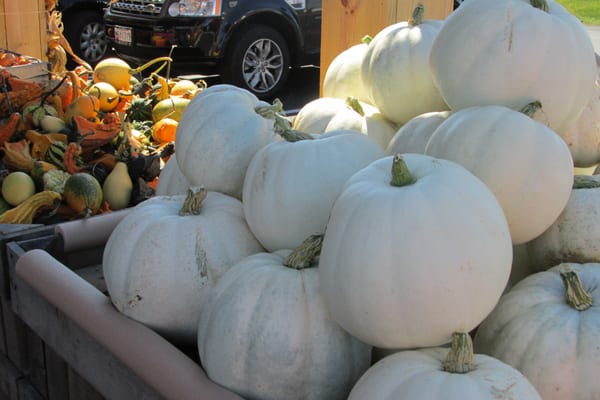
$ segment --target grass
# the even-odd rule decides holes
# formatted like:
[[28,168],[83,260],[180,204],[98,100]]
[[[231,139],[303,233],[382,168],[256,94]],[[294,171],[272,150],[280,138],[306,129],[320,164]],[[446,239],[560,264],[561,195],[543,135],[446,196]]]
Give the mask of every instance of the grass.
[[600,25],[600,0],[555,0],[561,4],[570,12],[580,19],[584,24],[589,25]]

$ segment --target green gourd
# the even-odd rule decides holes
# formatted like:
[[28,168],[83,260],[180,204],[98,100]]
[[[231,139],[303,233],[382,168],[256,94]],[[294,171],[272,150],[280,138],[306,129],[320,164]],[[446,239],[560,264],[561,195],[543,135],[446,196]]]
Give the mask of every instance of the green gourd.
[[127,207],[130,203],[133,184],[132,180],[129,174],[127,164],[119,160],[106,178],[103,185],[104,200],[108,202],[111,210],[119,210]]

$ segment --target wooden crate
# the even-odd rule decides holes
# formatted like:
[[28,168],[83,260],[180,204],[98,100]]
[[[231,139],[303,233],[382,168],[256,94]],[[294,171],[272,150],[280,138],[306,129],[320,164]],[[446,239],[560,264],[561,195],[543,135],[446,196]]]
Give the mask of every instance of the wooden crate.
[[361,43],[361,39],[366,35],[373,36],[385,27],[397,22],[405,21],[409,19],[415,7],[419,2],[425,6],[425,19],[444,19],[453,11],[453,0],[342,0],[323,0],[322,7],[321,57],[320,66],[320,78],[321,86],[328,66],[337,55],[353,45]]
[[44,0],[0,0],[0,47],[25,55],[31,56],[43,60],[47,60],[46,54],[47,46],[46,23],[45,4]]

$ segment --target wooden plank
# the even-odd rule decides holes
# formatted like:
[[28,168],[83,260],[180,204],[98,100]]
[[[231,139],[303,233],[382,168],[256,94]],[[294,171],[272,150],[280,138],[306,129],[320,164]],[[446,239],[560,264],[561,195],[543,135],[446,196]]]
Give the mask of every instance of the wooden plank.
[[447,0],[323,0],[322,5],[321,57],[320,64],[320,78],[321,86],[328,67],[333,59],[343,51],[354,45],[361,43],[361,39],[366,35],[374,36],[382,29],[394,23],[408,20],[417,4],[422,3],[425,8],[425,19],[445,19],[453,10],[453,1]]
[[6,37],[7,36],[3,33],[6,32],[6,15],[4,11],[5,9],[5,0],[0,0],[0,47],[3,48],[7,48],[8,46],[8,42]]
[[72,368],[68,368],[68,387],[69,391],[68,398],[75,400],[75,399],[98,400],[102,400],[105,398],[97,391],[80,375]]
[[3,38],[3,47],[21,54],[28,55],[40,59],[46,60],[47,39],[46,30],[46,21],[44,0],[21,0],[15,1],[5,0],[1,0],[1,4],[0,13],[3,21],[0,25],[0,37]]
[[47,400],[69,400],[69,381],[68,372],[69,366],[51,347],[46,345],[45,348],[47,381]]

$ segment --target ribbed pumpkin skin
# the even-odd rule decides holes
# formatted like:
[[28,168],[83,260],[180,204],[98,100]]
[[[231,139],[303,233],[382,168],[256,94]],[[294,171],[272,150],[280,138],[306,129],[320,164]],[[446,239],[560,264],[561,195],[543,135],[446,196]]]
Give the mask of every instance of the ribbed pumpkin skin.
[[529,0],[480,0],[465,2],[446,18],[432,45],[430,57],[431,70],[437,86],[452,110],[481,105],[502,105],[518,110],[535,99],[543,104],[544,113],[539,113],[536,118],[559,134],[578,117],[592,95],[596,71],[595,53],[589,35],[581,22],[556,1],[548,0],[549,13],[532,6]]
[[[598,317],[600,304],[600,263],[565,263],[553,267],[546,271],[538,272],[523,279],[502,297],[494,310],[479,327],[474,339],[474,348],[476,353],[488,354],[512,366],[524,374],[545,400],[586,400],[597,399],[600,392],[600,321]],[[559,271],[573,269],[578,275],[584,289],[592,298],[592,306],[580,312],[566,303],[566,289]]]
[[174,195],[185,194],[190,186],[190,183],[180,170],[176,158],[176,154],[172,154],[161,171],[156,188],[155,195]]
[[248,399],[277,400],[342,400],[346,398],[353,384],[370,365],[371,347],[355,339],[337,325],[328,315],[319,293],[318,273],[317,268],[294,269],[286,267],[284,263],[291,250],[283,250],[272,253],[261,253],[246,258],[235,265],[218,282],[201,314],[198,332],[198,347],[201,362],[209,377],[216,382]]
[[399,153],[411,153],[424,154],[427,143],[429,139],[437,127],[450,115],[450,111],[434,111],[421,114],[413,118],[399,128],[390,141],[386,149],[386,155],[392,155]]
[[247,256],[264,250],[256,240],[247,227],[239,201],[229,196],[210,191],[203,203],[200,214],[180,216],[179,211],[184,201],[185,195],[153,197],[137,205],[116,227],[107,241],[103,256],[103,272],[110,298],[117,309],[125,315],[154,329],[174,341],[192,343],[196,341],[197,324],[200,310],[215,282],[236,262]]
[[85,173],[75,173],[66,179],[64,186],[63,197],[67,204],[76,212],[80,214],[86,213],[88,209],[91,214],[97,213],[102,203],[103,197],[102,189],[98,181],[92,175]]
[[542,400],[535,389],[519,371],[489,356],[478,354],[474,355],[475,370],[464,374],[443,372],[443,363],[448,353],[448,348],[436,348],[397,352],[378,362],[365,373],[353,388],[348,400],[404,400],[427,399],[462,400],[495,400],[499,399]]
[[453,332],[470,330],[477,326],[493,308],[504,289],[510,274],[512,255],[512,247],[507,221],[500,206],[490,190],[467,170],[455,163],[418,154],[403,154],[404,158],[416,182],[408,186],[394,187],[390,185],[392,156],[379,159],[356,173],[348,180],[334,204],[324,237],[319,266],[321,290],[330,314],[339,324],[356,337],[376,347],[401,349],[436,346],[449,342]]
[[368,92],[363,83],[361,69],[363,58],[367,48],[367,44],[361,43],[353,46],[343,51],[336,56],[329,65],[326,72],[323,80],[322,97],[329,97],[345,99],[349,96],[354,97],[363,102],[371,104]]

